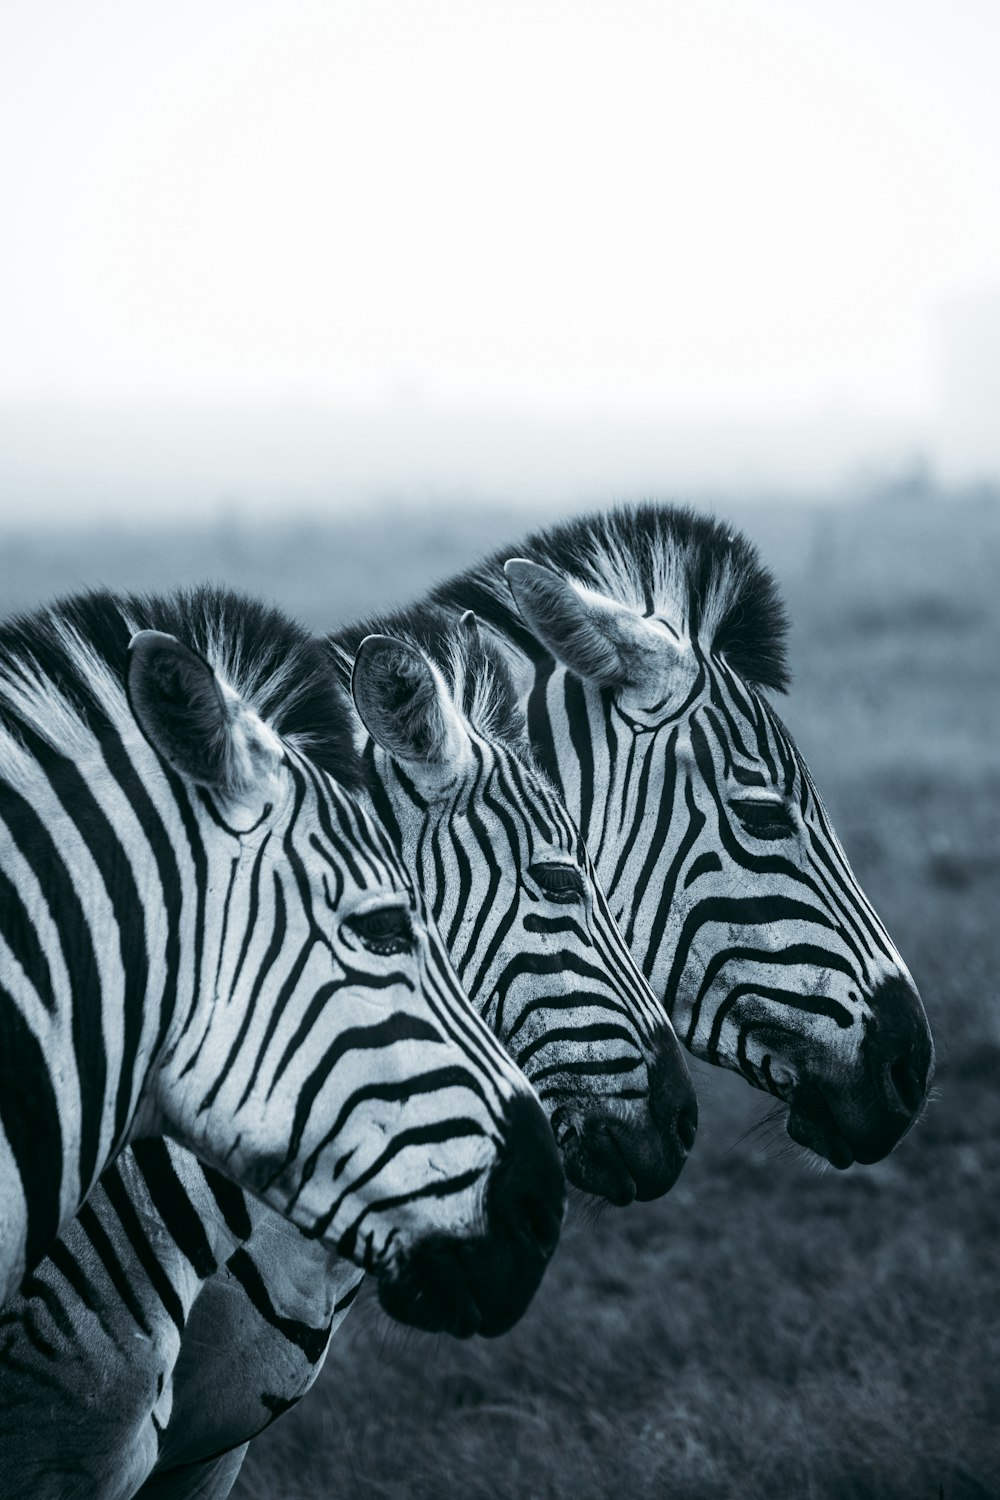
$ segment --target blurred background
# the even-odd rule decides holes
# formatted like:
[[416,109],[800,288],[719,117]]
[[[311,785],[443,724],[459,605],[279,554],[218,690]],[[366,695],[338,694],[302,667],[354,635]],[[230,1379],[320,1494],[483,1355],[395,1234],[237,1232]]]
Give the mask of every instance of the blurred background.
[[884,482],[960,488],[1000,476],[1000,252],[998,12],[991,0],[846,0],[834,7],[783,0],[462,2],[458,0],[177,0],[168,7],[42,0],[6,11],[0,66],[3,232],[0,242],[0,485],[8,518],[128,518],[346,508],[376,500],[534,505],[646,492],[820,495]]
[[938,1095],[924,1122],[885,1164],[818,1174],[773,1126],[745,1135],[765,1108],[738,1080],[697,1068],[703,1120],[697,1153],[667,1201],[568,1225],[561,1253],[524,1324],[495,1345],[400,1337],[365,1305],[348,1319],[317,1391],[254,1445],[237,1497],[661,1497],[995,1497],[1000,1494],[1000,923],[1000,420],[1000,12],[990,0],[755,1],[469,0],[176,0],[169,6],[42,0],[6,11],[0,55],[0,591],[6,613],[87,584],[163,589],[208,576],[272,597],[317,630],[407,597],[531,527],[582,508],[654,496],[722,512],[754,538],[790,602],[794,688],[782,705],[857,871],[919,982],[939,1043]]

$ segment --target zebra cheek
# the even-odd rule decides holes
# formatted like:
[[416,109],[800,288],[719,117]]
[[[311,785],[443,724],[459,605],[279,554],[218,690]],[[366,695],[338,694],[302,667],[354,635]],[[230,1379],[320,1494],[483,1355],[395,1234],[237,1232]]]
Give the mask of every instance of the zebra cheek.
[[[816,1072],[834,1086],[850,1086],[858,1073],[861,1045],[864,1034],[863,1028],[857,1024],[841,1028],[829,1017],[821,1016],[816,1018],[814,1036],[817,1055]],[[828,985],[825,992],[829,993],[832,987]]]

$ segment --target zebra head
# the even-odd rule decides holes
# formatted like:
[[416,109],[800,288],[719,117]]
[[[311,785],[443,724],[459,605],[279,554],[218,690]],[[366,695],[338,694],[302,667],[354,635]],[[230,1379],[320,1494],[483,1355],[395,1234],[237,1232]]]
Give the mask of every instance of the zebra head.
[[[132,638],[128,666],[129,701],[144,737],[170,769],[179,819],[175,842],[192,862],[200,901],[186,917],[193,926],[193,1003],[165,1037],[145,1128],[169,1132],[336,1253],[375,1273],[385,1309],[404,1321],[460,1334],[502,1332],[517,1319],[534,1292],[557,1240],[564,1203],[562,1175],[550,1130],[533,1092],[469,1006],[432,919],[383,830],[357,800],[271,725],[205,659],[173,636],[145,629]],[[281,680],[290,721],[307,732],[293,660],[285,659]],[[341,711],[353,757],[349,703],[332,684],[313,723]],[[315,644],[314,680],[331,678],[322,649]]]
[[523,619],[549,655],[535,665],[528,723],[546,766],[575,810],[625,937],[688,1048],[710,1063],[728,1067],[787,1103],[789,1135],[839,1167],[878,1160],[893,1148],[922,1109],[934,1064],[929,1027],[911,977],[851,870],[804,762],[762,689],[784,687],[783,614],[772,583],[749,544],[709,523],[655,506],[630,516],[620,513],[581,530],[575,573],[524,559],[507,563],[508,580]]
[[417,634],[409,641],[371,634],[357,645],[351,684],[358,712],[371,737],[366,751],[378,813],[396,837],[408,867],[426,894],[464,986],[486,1021],[537,1090],[552,1121],[568,1177],[576,1186],[620,1204],[661,1195],[672,1186],[693,1143],[697,1118],[696,1100],[680,1046],[613,921],[589,856],[567,811],[531,759],[510,675],[501,653],[480,636],[471,614],[457,625],[424,610]]

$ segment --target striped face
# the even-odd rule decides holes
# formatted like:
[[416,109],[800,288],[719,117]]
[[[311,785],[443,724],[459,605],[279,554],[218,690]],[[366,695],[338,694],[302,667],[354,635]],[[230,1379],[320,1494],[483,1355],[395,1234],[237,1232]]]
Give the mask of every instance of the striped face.
[[[279,736],[197,651],[157,629],[135,632],[121,671],[72,625],[53,615],[37,625],[38,658],[13,657],[1,686],[4,706],[20,735],[0,740],[0,873],[10,896],[0,913],[0,982],[5,1044],[4,1118],[20,1121],[12,1150],[0,1131],[0,1184],[4,1189],[3,1281],[9,1284],[40,1257],[126,1139],[168,1133],[329,1247],[375,1273],[387,1304],[400,1317],[467,1332],[509,1326],[529,1300],[558,1236],[564,1185],[547,1121],[531,1089],[470,1007],[427,911],[385,834],[340,785]],[[114,599],[86,603],[110,620],[112,648],[126,622]],[[247,601],[207,599],[240,619]],[[348,701],[326,698],[323,706],[351,718]],[[41,670],[45,651],[60,676],[47,683]],[[29,842],[22,809],[31,804],[36,827]],[[295,686],[287,664],[278,684],[288,696]],[[329,677],[316,646],[316,673]]]
[[486,1021],[536,1088],[553,1123],[570,1181],[617,1203],[656,1196],[670,1188],[694,1139],[697,1106],[680,1047],[614,923],[577,829],[553,791],[533,767],[524,745],[511,745],[490,731],[490,704],[497,698],[482,679],[475,689],[470,675],[496,671],[471,641],[459,642],[450,659],[451,680],[415,647],[384,637],[369,637],[360,647],[352,679],[356,703],[373,740],[368,750],[380,816],[395,832],[408,868],[423,889],[463,984]]
[[896,1144],[922,1107],[934,1061],[929,1029],[910,976],[854,877],[795,745],[764,697],[667,617],[644,617],[534,565],[521,563],[514,588],[521,611],[557,660],[540,666],[529,699],[529,729],[546,765],[579,821],[626,939],[688,1048],[711,1063],[731,1068],[789,1104],[788,1133],[839,1166],[880,1159]]
[[[244,767],[239,779],[217,782],[191,802],[206,866],[199,910],[201,981],[191,1015],[171,1039],[155,1088],[165,1125],[177,1138],[252,1190],[305,1232],[376,1275],[385,1306],[402,1319],[464,1332],[508,1327],[531,1296],[559,1233],[563,1185],[546,1123],[531,1091],[470,1008],[433,923],[382,830],[342,790],[238,703],[229,704],[224,732],[237,738],[231,757]],[[133,647],[131,700],[145,734],[190,782],[192,749],[174,729],[176,701],[212,670],[171,638],[148,632]]]

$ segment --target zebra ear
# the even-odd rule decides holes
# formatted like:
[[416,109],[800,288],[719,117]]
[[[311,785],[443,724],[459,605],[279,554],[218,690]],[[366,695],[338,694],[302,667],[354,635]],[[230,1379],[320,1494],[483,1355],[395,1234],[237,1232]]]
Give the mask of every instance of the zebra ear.
[[523,559],[511,559],[503,565],[519,613],[548,651],[580,677],[608,686],[634,686],[642,680],[652,654],[661,654],[667,639],[628,607],[608,597],[579,586],[545,566]]
[[363,724],[377,744],[398,759],[437,766],[452,765],[460,755],[464,738],[461,721],[442,677],[425,656],[409,643],[383,635],[370,635],[361,642],[355,657],[351,685],[354,702]]
[[143,735],[156,752],[181,776],[228,799],[243,795],[277,769],[283,754],[278,738],[217,675],[207,660],[174,636],[154,630],[143,630],[134,635],[128,649],[126,688],[130,708]]

